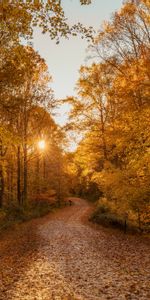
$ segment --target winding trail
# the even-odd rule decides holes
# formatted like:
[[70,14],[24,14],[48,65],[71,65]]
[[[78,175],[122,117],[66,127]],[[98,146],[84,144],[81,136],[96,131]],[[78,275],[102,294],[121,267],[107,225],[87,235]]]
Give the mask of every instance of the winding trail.
[[81,300],[103,300],[110,299],[121,300],[125,299],[138,300],[150,300],[150,248],[148,242],[143,238],[138,236],[126,235],[116,230],[108,229],[102,227],[96,228],[88,223],[87,216],[91,209],[90,205],[84,200],[75,197],[73,206],[60,210],[41,219],[33,220],[29,222],[18,226],[14,231],[10,230],[7,234],[2,236],[0,243],[0,300]]

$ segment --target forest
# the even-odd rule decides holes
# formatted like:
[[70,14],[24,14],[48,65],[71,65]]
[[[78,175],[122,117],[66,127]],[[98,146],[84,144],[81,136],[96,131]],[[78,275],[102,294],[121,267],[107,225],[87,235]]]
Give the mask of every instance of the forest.
[[[0,300],[150,300],[150,238],[150,91],[150,0],[34,0],[0,0],[0,7]],[[74,80],[74,92],[70,93],[71,77],[71,63],[75,64],[77,70],[77,63],[83,44],[87,46],[85,57],[79,64],[76,83]],[[102,17],[104,12],[112,12],[118,2],[118,8],[109,18],[100,25],[98,30],[90,22]],[[58,89],[52,84],[61,68],[61,83]],[[64,55],[70,55],[65,62],[61,45],[65,41],[68,45]],[[62,124],[60,120],[64,107],[67,107],[66,122]],[[38,40],[42,47],[36,47],[35,30],[38,34]],[[80,13],[81,9],[85,18],[88,22],[83,23]],[[76,17],[71,24],[69,14]],[[55,47],[61,48],[60,58]],[[69,47],[71,43],[74,47],[72,54]],[[49,50],[50,62],[45,54]],[[63,90],[65,83],[68,94]],[[57,65],[63,61],[63,68]],[[58,90],[62,97],[57,96]]]
[[[119,11],[114,13],[109,22],[104,22],[98,33],[94,34],[92,28],[86,28],[80,23],[70,27],[67,22],[60,1],[55,0],[46,2],[40,1],[0,1],[0,43],[1,47],[0,66],[0,226],[4,227],[8,223],[20,219],[26,219],[43,215],[54,207],[64,205],[66,197],[75,195],[95,203],[96,209],[91,218],[95,222],[120,226],[126,222],[141,231],[150,229],[150,93],[150,2],[146,0],[134,1],[126,0]],[[49,71],[45,61],[34,49],[32,45],[33,28],[39,26],[43,33],[48,32],[51,39],[61,43],[61,38],[80,35],[89,41],[88,53],[90,64],[81,66],[78,81],[76,85],[77,97],[71,96],[58,102],[51,87],[52,76]],[[54,111],[59,103],[71,105],[68,122],[63,128],[55,123]],[[67,151],[68,133],[73,133],[82,137],[75,151]],[[80,1],[81,5],[88,5],[92,1]]]

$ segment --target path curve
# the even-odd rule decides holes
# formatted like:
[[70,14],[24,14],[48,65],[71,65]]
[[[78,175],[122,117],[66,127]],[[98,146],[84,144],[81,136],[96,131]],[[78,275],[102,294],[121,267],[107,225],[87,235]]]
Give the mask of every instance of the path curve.
[[149,259],[150,247],[141,237],[129,235],[125,235],[121,232],[101,227],[98,230],[88,224],[86,218],[91,208],[89,204],[84,200],[75,197],[73,205],[39,220],[35,220],[27,223],[21,226],[14,232],[10,231],[7,236],[2,239],[0,243],[1,274],[0,287],[0,300],[86,300],[103,300],[110,299],[121,300],[125,299],[138,300],[146,300],[150,299],[150,289],[149,284],[150,280]]

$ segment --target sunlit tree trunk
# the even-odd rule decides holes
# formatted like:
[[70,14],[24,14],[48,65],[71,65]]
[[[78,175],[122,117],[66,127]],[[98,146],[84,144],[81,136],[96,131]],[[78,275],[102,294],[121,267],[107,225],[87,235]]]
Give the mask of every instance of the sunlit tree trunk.
[[107,160],[107,146],[106,139],[105,124],[105,114],[103,104],[101,98],[100,101],[99,109],[100,113],[100,121],[101,131],[102,143],[103,149],[104,159]]
[[40,182],[39,178],[40,174],[40,159],[39,155],[38,155],[36,163],[36,189],[37,195],[40,191]]
[[[25,98],[24,109],[24,113],[23,111],[24,117],[24,128],[23,145],[23,203],[26,203],[27,202],[28,188],[28,182],[27,178],[28,174],[28,170],[27,153],[27,133],[28,129],[27,128],[28,124],[27,115],[27,101]],[[26,94],[27,96],[28,94],[28,90]]]

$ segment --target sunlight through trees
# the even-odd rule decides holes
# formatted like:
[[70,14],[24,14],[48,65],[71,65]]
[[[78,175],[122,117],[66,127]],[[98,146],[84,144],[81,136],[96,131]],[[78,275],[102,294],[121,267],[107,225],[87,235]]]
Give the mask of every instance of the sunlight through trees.
[[[60,1],[55,0],[46,2],[16,1],[1,1],[0,6],[1,29],[0,36],[1,49],[0,66],[0,207],[14,205],[27,205],[31,200],[44,197],[43,195],[54,195],[59,204],[69,193],[92,198],[98,201],[98,210],[108,212],[117,218],[127,219],[142,228],[148,228],[150,221],[150,189],[149,185],[150,177],[150,83],[150,77],[149,73],[150,65],[150,38],[149,23],[150,6],[149,1],[144,0],[136,1],[125,0],[120,11],[114,13],[110,22],[105,22],[94,38],[92,27],[86,28],[79,23],[69,27]],[[69,122],[65,128],[60,128],[53,119],[53,110],[58,103],[50,86],[52,78],[49,72],[45,61],[34,49],[31,44],[34,26],[40,27],[43,33],[48,32],[51,38],[59,43],[60,38],[78,34],[91,42],[89,49],[91,56],[95,62],[90,65],[80,66],[79,79],[76,86],[77,96],[68,98],[61,102],[71,104],[72,108],[70,113]],[[82,140],[74,153],[67,153],[67,130],[83,136]],[[79,1],[81,5],[87,5],[92,2],[88,1]]]

